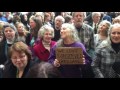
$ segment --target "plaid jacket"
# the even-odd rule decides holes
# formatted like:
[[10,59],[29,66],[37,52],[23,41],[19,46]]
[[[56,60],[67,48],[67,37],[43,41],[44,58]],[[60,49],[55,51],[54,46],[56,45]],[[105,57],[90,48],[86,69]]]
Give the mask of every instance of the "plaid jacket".
[[107,38],[103,40],[100,39],[99,34],[94,34],[94,37],[95,49],[102,43],[102,41],[106,40]]
[[94,42],[94,35],[93,28],[92,27],[88,25],[83,23],[82,27],[79,31],[77,28],[79,38],[80,38],[81,43],[83,43],[85,47],[88,54],[92,57],[94,57],[94,47],[95,49]]
[[120,62],[120,51],[117,53],[115,52],[111,46],[111,44],[107,41],[109,40],[106,40],[102,42],[96,50],[95,53],[96,51],[96,56],[92,63],[93,70],[95,74],[95,77],[98,78],[116,78],[117,74],[115,72],[112,68],[112,66],[114,63],[115,62]]

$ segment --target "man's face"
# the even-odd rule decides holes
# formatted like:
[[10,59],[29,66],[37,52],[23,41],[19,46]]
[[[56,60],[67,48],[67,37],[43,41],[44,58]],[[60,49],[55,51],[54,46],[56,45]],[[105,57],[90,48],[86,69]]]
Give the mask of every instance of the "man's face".
[[75,25],[75,27],[81,27],[82,23],[83,25],[84,17],[84,12],[75,12],[73,17],[73,21]]

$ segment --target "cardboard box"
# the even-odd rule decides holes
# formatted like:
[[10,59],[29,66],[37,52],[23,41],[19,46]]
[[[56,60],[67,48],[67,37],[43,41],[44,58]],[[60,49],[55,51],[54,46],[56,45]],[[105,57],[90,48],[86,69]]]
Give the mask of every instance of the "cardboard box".
[[76,47],[60,47],[56,48],[56,60],[57,58],[60,62],[60,64],[68,64],[66,65],[75,64],[83,64],[83,58],[82,60],[83,56],[83,53],[82,48]]

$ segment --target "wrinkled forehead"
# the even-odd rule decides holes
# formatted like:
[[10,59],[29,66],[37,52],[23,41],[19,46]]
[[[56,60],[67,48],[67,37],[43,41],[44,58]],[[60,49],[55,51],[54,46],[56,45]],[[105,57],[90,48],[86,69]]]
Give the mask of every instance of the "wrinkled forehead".
[[73,15],[73,17],[79,15],[85,16],[83,15],[86,13],[82,12],[74,12]]
[[16,32],[13,28],[9,27],[6,27],[4,30],[4,32],[9,31],[15,32],[16,34]]

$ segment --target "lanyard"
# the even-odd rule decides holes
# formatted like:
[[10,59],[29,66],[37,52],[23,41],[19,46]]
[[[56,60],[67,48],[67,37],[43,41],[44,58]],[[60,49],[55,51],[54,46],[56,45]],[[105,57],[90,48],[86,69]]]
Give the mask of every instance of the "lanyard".
[[30,43],[30,46],[34,46],[33,45],[35,41],[33,36]]

